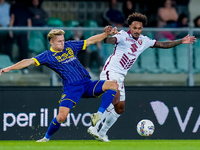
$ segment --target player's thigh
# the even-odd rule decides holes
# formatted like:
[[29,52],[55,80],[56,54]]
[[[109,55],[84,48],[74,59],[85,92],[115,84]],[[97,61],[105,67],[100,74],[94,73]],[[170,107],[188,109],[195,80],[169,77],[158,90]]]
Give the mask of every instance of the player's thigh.
[[85,83],[85,88],[84,88],[85,90],[83,95],[81,96],[84,98],[94,97],[98,97],[102,95],[103,93],[103,88],[102,88],[105,82],[105,80],[94,80],[96,81],[91,81],[86,84]]
[[117,91],[118,89],[118,85],[116,81],[106,80],[103,85],[103,88],[102,88],[104,92],[108,90],[108,89],[112,89]]
[[66,107],[70,109],[75,107],[78,102],[80,101],[81,97],[82,96],[84,92],[84,88],[83,85],[79,85],[81,86],[70,86],[64,87],[64,90],[62,96],[60,100],[60,107]]
[[120,90],[120,99],[119,97],[120,101],[126,100],[125,99],[125,93],[124,80],[124,76],[120,74],[108,71],[102,71],[100,75],[100,79],[103,80],[108,80],[117,81],[118,87],[119,92]]

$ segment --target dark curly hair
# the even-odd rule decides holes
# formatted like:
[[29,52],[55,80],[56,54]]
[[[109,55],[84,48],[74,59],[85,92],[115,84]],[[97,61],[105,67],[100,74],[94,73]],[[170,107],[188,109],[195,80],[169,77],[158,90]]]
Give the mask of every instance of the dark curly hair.
[[135,13],[132,14],[128,16],[127,21],[129,26],[130,25],[131,25],[133,21],[138,21],[143,23],[143,26],[147,25],[147,17],[144,15],[140,13],[135,12]]

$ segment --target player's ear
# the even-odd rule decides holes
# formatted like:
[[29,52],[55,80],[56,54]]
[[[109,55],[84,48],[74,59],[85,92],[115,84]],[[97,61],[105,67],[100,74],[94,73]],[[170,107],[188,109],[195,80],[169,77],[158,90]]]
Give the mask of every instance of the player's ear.
[[53,39],[52,38],[49,42],[52,46],[53,40]]

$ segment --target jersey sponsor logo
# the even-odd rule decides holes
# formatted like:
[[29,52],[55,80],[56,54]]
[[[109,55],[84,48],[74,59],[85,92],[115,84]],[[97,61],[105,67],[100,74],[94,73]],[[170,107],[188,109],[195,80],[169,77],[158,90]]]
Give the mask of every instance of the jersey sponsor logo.
[[72,57],[74,58],[71,58],[61,63],[67,63],[72,61],[76,59],[76,57]]
[[[74,56],[73,50],[72,49],[68,47],[67,49],[66,47],[66,53],[64,53],[60,56],[58,56],[54,57],[59,61],[57,62],[62,62],[66,60],[67,59],[74,58],[76,59]],[[71,59],[70,61],[72,61]],[[73,60],[74,60],[75,59],[73,59]],[[66,62],[65,61],[65,63],[66,63]]]
[[135,43],[135,40],[131,39],[126,37],[126,41],[129,41]]

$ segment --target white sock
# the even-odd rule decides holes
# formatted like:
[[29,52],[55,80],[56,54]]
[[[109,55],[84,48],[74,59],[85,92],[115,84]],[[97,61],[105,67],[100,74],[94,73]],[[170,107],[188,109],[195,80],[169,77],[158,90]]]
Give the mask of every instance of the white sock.
[[120,114],[117,114],[113,108],[111,112],[111,113],[107,116],[105,121],[102,127],[99,132],[99,135],[104,136],[105,136],[107,132],[117,120],[119,118]]
[[98,111],[97,113],[102,119],[102,114],[103,116],[102,112]]
[[[101,115],[100,113],[101,117],[100,115],[101,119],[101,121],[98,121],[96,125],[94,126],[98,131],[100,123],[102,123],[105,118],[110,114],[108,113],[112,113],[111,112],[114,107],[115,106],[111,103],[104,113]],[[98,113],[97,111],[98,115],[100,112]]]

